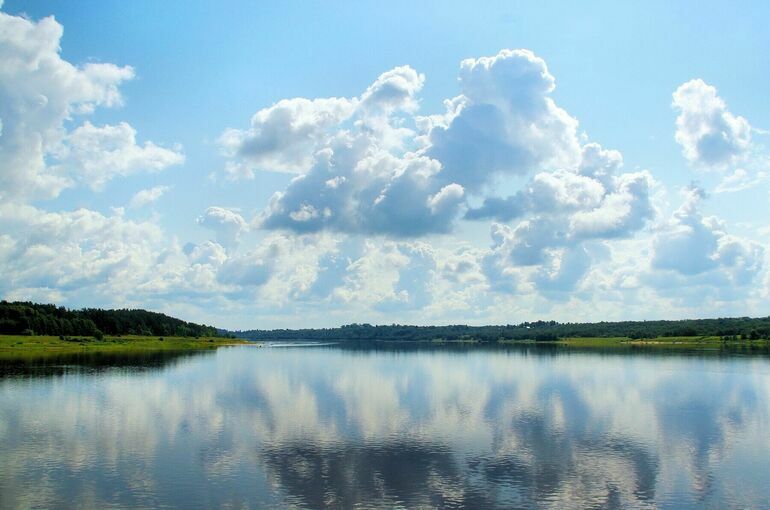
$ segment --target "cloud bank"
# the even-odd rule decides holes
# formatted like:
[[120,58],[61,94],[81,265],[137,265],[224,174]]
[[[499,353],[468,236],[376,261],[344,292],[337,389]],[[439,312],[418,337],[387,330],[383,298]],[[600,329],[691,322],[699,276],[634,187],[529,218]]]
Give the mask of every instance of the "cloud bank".
[[[508,50],[459,62],[457,94],[446,99],[440,112],[422,112],[421,97],[427,77],[406,64],[386,70],[353,97],[287,98],[243,116],[242,127],[218,128],[217,148],[223,157],[221,188],[261,186],[262,171],[289,173],[292,179],[265,204],[217,196],[188,218],[169,220],[167,209],[183,188],[153,182],[155,172],[187,163],[181,147],[144,140],[128,122],[99,123],[98,110],[128,107],[120,87],[135,76],[134,68],[108,63],[70,63],[61,56],[62,26],[51,17],[36,21],[0,12],[0,272],[0,297],[99,306],[144,306],[220,324],[247,327],[264,320],[268,325],[296,327],[300,315],[312,326],[354,322],[506,322],[544,318],[575,320],[696,315],[767,313],[766,247],[708,211],[711,198],[700,186],[687,187],[682,204],[671,207],[661,169],[625,168],[623,155],[581,132],[578,120],[555,102],[556,80],[543,59],[530,50]],[[692,170],[714,170],[723,181],[707,191],[738,194],[767,182],[762,149],[753,139],[749,121],[732,113],[714,87],[696,78],[674,90],[671,133]],[[56,210],[65,190],[102,198],[103,208]],[[147,179],[112,204],[102,191],[111,181],[132,182],[140,173]]]

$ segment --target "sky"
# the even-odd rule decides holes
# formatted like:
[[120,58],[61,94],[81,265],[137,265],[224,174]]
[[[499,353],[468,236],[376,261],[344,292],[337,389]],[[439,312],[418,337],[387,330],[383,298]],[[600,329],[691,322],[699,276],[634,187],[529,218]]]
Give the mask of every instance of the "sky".
[[770,315],[770,100],[770,34],[765,27],[770,11],[767,2],[487,2],[480,6],[457,2],[216,2],[3,2],[0,12],[0,299],[58,303],[70,307],[140,307],[226,328],[330,327],[354,322],[380,324],[502,324],[533,320],[585,321]]

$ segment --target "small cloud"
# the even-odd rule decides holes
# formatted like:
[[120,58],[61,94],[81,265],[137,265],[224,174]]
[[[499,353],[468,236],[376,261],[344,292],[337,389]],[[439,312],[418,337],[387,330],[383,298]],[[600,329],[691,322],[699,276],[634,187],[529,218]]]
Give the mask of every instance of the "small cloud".
[[156,202],[160,198],[171,188],[168,186],[159,185],[152,188],[142,190],[136,193],[131,199],[129,203],[129,207],[134,209],[143,207],[148,204]]
[[754,187],[766,180],[769,175],[765,172],[758,172],[756,175],[752,176],[744,169],[738,168],[731,174],[724,177],[715,190],[716,193],[727,193],[740,191]]
[[241,215],[234,210],[221,207],[213,206],[208,208],[197,220],[198,225],[213,231],[219,244],[226,247],[232,247],[236,244],[242,234],[249,229],[248,225]]

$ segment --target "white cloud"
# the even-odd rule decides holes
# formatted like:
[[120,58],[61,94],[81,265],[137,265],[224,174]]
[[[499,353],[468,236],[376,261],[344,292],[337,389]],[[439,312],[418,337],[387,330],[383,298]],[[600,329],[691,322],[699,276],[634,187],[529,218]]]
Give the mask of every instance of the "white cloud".
[[132,197],[129,203],[129,207],[134,208],[140,208],[155,202],[161,198],[165,193],[171,189],[169,186],[160,185],[150,188],[141,190]]
[[491,218],[506,222],[531,215],[570,216],[572,237],[611,237],[619,235],[627,235],[640,228],[654,213],[650,200],[649,193],[655,182],[647,171],[616,175],[622,164],[622,157],[617,151],[605,150],[595,143],[589,143],[582,148],[582,160],[575,170],[559,170],[537,173],[522,190],[507,198],[491,197],[485,199],[481,207],[469,210],[465,217],[473,220]]
[[388,114],[398,111],[415,112],[418,107],[415,95],[421,90],[426,77],[408,66],[400,66],[382,74],[367,89],[360,97],[360,106],[368,115]]
[[453,111],[447,116],[451,119],[446,126],[435,125],[430,132],[430,147],[426,153],[441,162],[444,168],[442,176],[447,182],[455,182],[475,192],[501,175],[524,175],[540,169],[566,168],[575,167],[580,160],[580,147],[577,136],[577,121],[556,105],[550,95],[555,87],[555,81],[543,60],[527,50],[503,50],[495,56],[463,60],[460,71],[461,97],[448,104]]
[[438,162],[423,156],[408,155],[402,158],[396,157],[374,145],[365,133],[336,142],[323,157],[318,156],[314,166],[307,174],[296,177],[284,192],[276,194],[261,219],[261,227],[269,229],[286,229],[298,232],[315,232],[326,229],[342,232],[369,234],[385,234],[401,237],[412,237],[434,232],[448,232],[464,201],[463,188],[455,184],[442,187],[435,175],[441,170]]
[[675,140],[682,146],[684,157],[694,165],[709,168],[723,169],[740,160],[746,155],[751,143],[751,127],[745,118],[733,115],[727,108],[726,104],[717,94],[716,88],[699,79],[694,79],[681,85],[673,94],[673,105],[679,112],[676,122]]
[[[80,116],[89,114],[99,107],[114,107],[123,104],[118,85],[134,77],[134,71],[130,66],[121,67],[108,63],[92,63],[76,66],[60,58],[60,45],[63,29],[51,16],[37,22],[0,12],[0,104],[0,116],[2,120],[2,134],[0,138],[0,199],[17,201],[32,198],[52,198],[77,181],[84,180],[97,187],[112,176],[125,174],[146,167],[157,169],[181,161],[179,154],[149,143],[139,148],[135,143],[133,130],[126,124],[96,128],[87,123],[73,133],[68,133],[66,125]],[[116,143],[106,154],[106,163],[98,158],[103,148],[90,148],[85,142]],[[71,155],[70,161],[57,161],[58,156]],[[118,134],[118,140],[109,137]]]
[[[343,232],[408,236],[450,232],[470,192],[477,193],[500,176],[544,170],[534,178],[529,201],[542,210],[548,207],[543,200],[550,200],[552,209],[575,209],[580,201],[584,209],[602,202],[603,190],[614,183],[609,175],[621,164],[620,154],[589,144],[581,148],[577,135],[577,122],[554,103],[550,96],[555,84],[543,60],[526,50],[504,50],[495,56],[464,60],[460,72],[461,96],[447,102],[448,113],[443,116],[405,118],[397,113],[414,113],[424,77],[408,67],[399,67],[382,74],[360,97],[344,100],[348,108],[339,116],[309,117],[312,121],[294,123],[304,129],[296,138],[289,127],[283,130],[290,145],[295,138],[302,147],[302,175],[294,179],[284,192],[276,193],[260,221],[261,228],[314,232],[325,229]],[[222,140],[232,158],[227,167],[239,174],[244,162],[236,156],[251,144],[275,146],[258,128],[247,132],[228,130]],[[328,106],[330,100],[297,99],[287,104]],[[424,131],[419,135],[403,124],[408,119]],[[256,113],[255,118],[268,118],[273,108]],[[286,146],[288,158],[297,161],[293,149]],[[497,216],[470,212],[469,217]],[[583,196],[572,195],[579,189]]]
[[[594,197],[590,194],[572,193],[573,200],[556,202],[551,199],[565,189],[561,184],[544,188],[549,194],[540,202],[526,201],[520,212],[526,216],[513,227],[493,223],[491,230],[493,246],[482,258],[481,267],[491,290],[518,295],[536,292],[551,299],[563,300],[574,291],[596,262],[603,261],[606,241],[630,237],[638,232],[654,217],[655,210],[649,197],[653,179],[645,172],[612,176],[614,189],[589,200],[582,200],[577,197]],[[523,199],[530,200],[533,192],[530,187]],[[595,180],[587,189],[591,189],[596,184]]]
[[[655,214],[651,196],[654,181],[648,172],[619,173],[623,161],[620,153],[592,143],[580,144],[575,121],[549,97],[556,85],[543,60],[526,50],[503,50],[496,56],[462,61],[460,73],[461,95],[446,102],[447,112],[443,115],[409,118],[417,109],[417,95],[425,78],[406,66],[382,74],[364,93],[348,102],[356,105],[352,114],[334,122],[312,124],[319,129],[307,141],[305,156],[312,157],[312,165],[273,198],[258,220],[259,227],[311,234],[325,230],[354,234],[414,237],[451,231],[470,194],[483,194],[505,175],[533,175],[522,190],[508,198],[486,197],[481,208],[467,210],[466,219],[517,220],[517,225],[493,227],[494,247],[474,262],[475,275],[484,274],[491,289],[520,293],[538,289],[543,292],[571,291],[589,270],[594,258],[584,244],[592,241],[628,237],[641,230]],[[404,125],[413,120],[419,134]]]
[[655,184],[654,180],[649,172],[643,171],[623,174],[613,179],[613,186],[607,194],[603,196],[602,202],[598,207],[591,209],[584,209],[575,213],[571,220],[570,230],[574,238],[581,239],[611,238],[628,236],[641,229],[647,221],[655,217],[655,211],[650,194]]
[[419,74],[408,66],[401,66],[384,73],[358,97],[348,98],[325,98],[311,99],[301,98],[283,99],[272,106],[259,111],[252,116],[250,129],[244,130],[231,128],[224,131],[219,139],[219,144],[225,156],[230,159],[224,170],[230,179],[253,178],[255,170],[263,170],[296,173],[305,173],[313,167],[315,152],[332,143],[346,121],[354,119],[359,128],[367,132],[376,133],[382,144],[399,144],[401,136],[410,133],[391,125],[388,120],[389,116],[400,111],[411,112],[416,110],[418,104],[415,96],[424,83],[424,75]]
[[542,292],[559,292],[572,291],[578,283],[586,274],[593,262],[590,255],[582,245],[576,247],[554,251],[551,256],[548,264],[541,266],[534,278],[535,285]]
[[[460,63],[459,95],[445,101],[445,112],[418,116],[425,76],[406,65],[385,72],[357,96],[337,98],[285,99],[255,113],[246,129],[227,129],[218,140],[227,161],[225,171],[231,179],[254,177],[260,169],[297,174],[252,223],[268,231],[246,236],[253,229],[237,208],[208,207],[196,223],[212,232],[212,240],[180,247],[185,241],[160,228],[157,216],[147,221],[128,221],[120,207],[107,214],[85,209],[52,213],[26,204],[33,199],[56,197],[64,188],[84,184],[97,190],[116,177],[158,170],[184,161],[180,148],[140,141],[128,123],[94,124],[85,117],[101,107],[121,106],[120,84],[134,76],[133,68],[105,64],[74,65],[60,58],[61,27],[52,17],[36,22],[0,13],[0,267],[2,296],[49,298],[79,304],[159,306],[182,302],[197,310],[240,310],[251,325],[257,313],[271,326],[280,320],[293,327],[299,312],[320,324],[373,320],[392,322],[396,310],[400,321],[504,320],[549,315],[568,319],[601,303],[604,316],[623,313],[623,305],[636,300],[635,315],[655,309],[655,297],[673,314],[675,298],[690,305],[674,287],[705,296],[747,290],[763,268],[764,250],[757,244],[728,234],[723,221],[702,216],[694,199],[657,230],[653,241],[645,228],[656,216],[654,179],[646,170],[622,174],[623,157],[578,134],[578,122],[554,102],[555,81],[543,60],[527,50],[510,50]],[[677,139],[693,164],[725,169],[747,158],[752,147],[746,120],[731,114],[713,88],[701,82],[689,82],[678,89],[674,100],[679,112]],[[457,238],[435,235],[429,245],[414,238],[452,232],[465,211],[467,219],[491,220],[492,247],[484,249]],[[757,183],[764,175],[748,161],[723,179],[717,192],[735,191]],[[157,185],[137,192],[127,205],[136,209],[157,201],[170,188]],[[509,196],[492,194],[513,182],[525,183]]]
[[493,291],[520,296],[531,296],[536,292],[552,299],[563,300],[570,296],[578,284],[588,272],[595,260],[583,243],[567,244],[560,241],[558,233],[552,234],[548,233],[548,227],[554,225],[547,220],[541,218],[534,220],[521,222],[515,229],[499,224],[493,224],[491,230],[493,245],[482,258],[481,267],[489,288]]
[[576,171],[561,170],[537,173],[522,190],[506,199],[488,197],[480,208],[469,210],[465,218],[474,219],[494,218],[499,221],[518,221],[513,227],[497,224],[492,227],[493,248],[484,258],[483,268],[492,289],[508,292],[526,292],[530,287],[519,287],[527,281],[539,290],[570,289],[590,267],[590,259],[583,248],[586,242],[631,237],[655,217],[656,211],[652,201],[651,192],[655,184],[650,174],[646,171],[614,175],[623,162],[616,151],[605,151],[593,144],[583,150],[586,160]]
[[410,259],[400,251],[397,243],[389,242],[382,244],[367,240],[364,244],[363,252],[359,258],[351,262],[348,268],[343,286],[335,290],[335,296],[346,303],[364,302],[372,304],[397,298],[394,287],[399,278],[399,271],[408,265]]
[[[313,261],[329,251],[329,240],[309,241],[300,237],[271,236],[242,254],[229,252],[221,244],[210,241],[182,248],[153,221],[130,221],[119,214],[105,215],[85,209],[68,212],[51,213],[26,205],[0,203],[0,267],[0,272],[6,276],[0,283],[0,295],[6,298],[30,299],[53,295],[59,303],[73,302],[98,306],[163,306],[176,303],[182,298],[192,306],[207,308],[207,303],[252,302],[260,292],[269,297],[264,303],[277,303],[292,298],[291,286],[310,287],[316,274]],[[267,287],[274,275],[281,277],[271,288]]]
[[217,240],[220,244],[226,247],[233,247],[238,241],[241,235],[247,231],[249,227],[247,223],[242,216],[233,210],[221,207],[211,206],[197,219],[197,224],[214,232]]
[[752,188],[765,181],[768,176],[767,172],[759,171],[754,176],[742,168],[737,168],[733,173],[724,176],[722,180],[715,189],[715,193],[730,193]]
[[198,245],[189,245],[185,247],[185,251],[191,263],[196,264],[204,264],[216,267],[224,263],[227,259],[226,249],[217,243],[211,241],[207,241]]
[[511,264],[509,255],[513,250],[514,234],[509,226],[493,223],[490,229],[490,234],[493,241],[491,250],[482,257],[481,264],[482,271],[487,280],[491,290],[509,293],[513,293],[519,290],[520,276],[515,264]]
[[248,287],[259,286],[265,284],[271,275],[272,270],[270,259],[263,258],[254,253],[247,255],[234,257],[225,261],[222,265],[217,275],[218,281],[222,283]]
[[106,182],[117,176],[125,176],[141,171],[158,171],[184,162],[184,157],[180,151],[163,148],[151,142],[145,142],[143,146],[136,143],[136,130],[124,122],[115,125],[95,126],[87,121],[82,125],[74,130],[65,138],[63,148],[56,154],[61,166],[95,190],[101,190]]
[[375,309],[381,312],[391,312],[399,310],[419,310],[430,304],[434,299],[432,289],[436,275],[437,266],[435,254],[429,245],[422,243],[399,245],[399,251],[408,261],[406,265],[401,268],[398,274],[398,279],[393,286],[393,295],[375,304]]
[[378,312],[386,314],[397,311],[416,311],[430,304],[434,298],[432,291],[437,273],[436,255],[431,247],[424,243],[406,243],[365,241],[361,256],[349,263],[343,285],[334,290],[334,297],[352,307],[366,306]]
[[660,270],[677,277],[678,285],[702,285],[706,284],[718,289],[733,290],[751,283],[763,267],[764,259],[764,247],[754,242],[727,234],[724,222],[715,217],[704,217],[700,211],[700,205],[705,196],[703,189],[696,187],[689,187],[685,192],[685,201],[668,223],[655,237],[653,241],[654,252],[652,262],[652,269]]
[[455,252],[448,254],[442,262],[441,269],[443,278],[454,283],[459,283],[465,286],[477,283],[482,283],[484,279],[481,273],[480,258],[476,251],[466,248],[461,248]]
[[[494,218],[502,222],[534,215],[560,218],[569,239],[626,236],[640,229],[653,214],[648,191],[653,181],[647,172],[617,175],[623,159],[617,151],[606,150],[594,143],[579,145],[576,120],[556,106],[550,95],[556,85],[543,60],[526,50],[502,50],[497,56],[463,60],[459,76],[463,94],[447,102],[447,115],[411,118],[423,133],[419,136],[403,124],[404,119],[393,112],[414,113],[424,77],[406,66],[382,74],[360,97],[349,100],[358,106],[348,122],[312,141],[313,165],[290,183],[286,190],[275,194],[259,221],[261,228],[311,232],[329,229],[339,232],[413,237],[451,231],[470,194],[477,194],[504,175],[536,173],[524,190],[508,198],[486,197],[483,207],[467,211],[466,219]],[[380,107],[372,107],[375,97]],[[530,225],[546,223],[540,219]]]
[[226,169],[231,178],[246,177],[253,178],[255,170],[265,170],[300,173],[307,170],[312,164],[314,152],[325,143],[330,130],[349,117],[355,108],[356,101],[343,98],[326,98],[311,100],[300,98],[282,100],[270,107],[257,112],[251,119],[251,127],[247,130],[228,129],[220,136],[219,143],[225,155],[233,160]]
[[56,289],[65,292],[91,292],[100,296],[110,292],[117,296],[130,292],[136,283],[153,271],[163,246],[161,230],[154,223],[128,221],[119,215],[106,216],[94,211],[81,209],[70,212],[50,213],[30,206],[5,203],[0,206],[0,227],[13,241],[12,256],[2,262],[5,277],[3,285],[4,294],[13,289]]

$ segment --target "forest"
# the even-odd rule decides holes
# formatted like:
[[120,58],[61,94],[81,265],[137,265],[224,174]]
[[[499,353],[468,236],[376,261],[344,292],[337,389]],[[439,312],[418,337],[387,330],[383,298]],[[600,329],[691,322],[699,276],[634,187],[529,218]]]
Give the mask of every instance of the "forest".
[[615,338],[646,339],[672,337],[694,337],[709,336],[732,340],[747,340],[770,339],[770,317],[758,318],[748,317],[705,319],[604,322],[591,323],[544,321],[524,322],[517,324],[478,326],[461,325],[433,326],[351,324],[333,328],[228,331],[184,321],[164,314],[140,309],[107,309],[87,308],[76,310],[50,304],[0,301],[0,334],[13,335],[68,335],[101,337],[107,335],[175,336],[179,337],[228,336],[251,340],[382,341],[471,341],[486,343],[505,341],[553,341],[563,338]]
[[218,336],[220,331],[213,327],[188,322],[159,313],[138,309],[122,309],[110,310],[91,308],[76,310],[50,304],[38,304],[30,302],[10,302],[3,300],[0,304],[0,334],[19,335],[92,336],[100,339],[103,335],[171,336],[182,337]]
[[365,340],[388,341],[474,341],[488,343],[503,341],[553,341],[563,338],[625,337],[633,339],[647,339],[663,337],[685,337],[716,336],[732,340],[770,339],[770,317],[760,318],[739,317],[710,319],[635,321],[580,323],[562,323],[554,321],[539,321],[497,326],[470,326],[466,325],[428,326],[352,324],[336,328],[312,329],[288,329],[233,331],[232,335],[249,340],[310,340],[361,341]]

